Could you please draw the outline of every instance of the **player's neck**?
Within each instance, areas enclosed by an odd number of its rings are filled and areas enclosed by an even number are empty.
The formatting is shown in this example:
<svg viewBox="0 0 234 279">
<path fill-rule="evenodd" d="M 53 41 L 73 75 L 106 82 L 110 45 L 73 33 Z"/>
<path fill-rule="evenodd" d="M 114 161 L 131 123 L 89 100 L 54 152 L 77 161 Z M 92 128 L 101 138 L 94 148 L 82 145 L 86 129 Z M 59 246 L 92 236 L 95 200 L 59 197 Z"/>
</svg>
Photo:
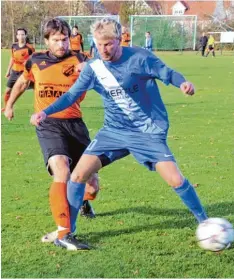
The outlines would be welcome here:
<svg viewBox="0 0 234 279">
<path fill-rule="evenodd" d="M 56 54 L 52 53 L 50 49 L 48 52 L 50 58 L 57 60 L 62 60 L 66 58 L 70 55 L 70 51 L 68 49 L 66 52 L 63 56 L 56 56 Z"/>
<path fill-rule="evenodd" d="M 21 47 L 25 46 L 26 44 L 26 42 L 18 42 L 18 46 Z"/>
</svg>

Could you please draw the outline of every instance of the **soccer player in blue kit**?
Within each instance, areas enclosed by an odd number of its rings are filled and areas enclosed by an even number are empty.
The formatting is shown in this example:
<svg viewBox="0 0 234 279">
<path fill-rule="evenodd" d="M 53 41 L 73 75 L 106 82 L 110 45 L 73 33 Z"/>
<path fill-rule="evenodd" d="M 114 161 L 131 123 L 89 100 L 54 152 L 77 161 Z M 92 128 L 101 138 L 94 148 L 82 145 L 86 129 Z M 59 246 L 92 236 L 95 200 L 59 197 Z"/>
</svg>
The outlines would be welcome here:
<svg viewBox="0 0 234 279">
<path fill-rule="evenodd" d="M 72 208 L 78 213 L 83 199 L 85 184 L 91 175 L 116 160 L 124 157 L 131 153 L 139 163 L 144 165 L 151 171 L 157 171 L 166 183 L 170 185 L 199 222 L 203 221 L 208 218 L 191 183 L 183 176 L 177 165 L 174 157 L 167 145 L 167 136 L 169 125 L 167 112 L 160 96 L 159 90 L 155 79 L 159 79 L 167 85 L 171 84 L 179 88 L 184 93 L 188 95 L 194 95 L 194 86 L 179 73 L 168 67 L 152 53 L 140 48 L 121 47 L 121 25 L 113 19 L 106 18 L 96 22 L 91 28 L 99 54 L 99 58 L 94 58 L 88 62 L 75 83 L 68 92 L 47 108 L 31 116 L 31 123 L 37 126 L 49 115 L 63 110 L 70 106 L 87 90 L 93 89 L 100 94 L 104 102 L 105 114 L 104 125 L 85 151 L 70 177 L 67 193 L 68 197 L 72 203 Z"/>
</svg>

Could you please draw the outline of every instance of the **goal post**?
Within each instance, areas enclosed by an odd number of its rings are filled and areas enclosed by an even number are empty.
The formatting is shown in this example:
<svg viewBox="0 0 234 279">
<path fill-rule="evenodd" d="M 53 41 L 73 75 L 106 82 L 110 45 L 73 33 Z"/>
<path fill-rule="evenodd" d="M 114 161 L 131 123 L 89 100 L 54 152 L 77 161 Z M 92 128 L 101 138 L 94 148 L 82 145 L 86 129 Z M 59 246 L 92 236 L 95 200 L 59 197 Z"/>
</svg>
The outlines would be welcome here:
<svg viewBox="0 0 234 279">
<path fill-rule="evenodd" d="M 145 42 L 145 32 L 149 31 L 153 39 L 153 49 L 158 50 L 195 50 L 196 44 L 197 20 L 197 15 L 181 15 L 177 16 L 173 15 L 131 15 L 130 18 L 131 45 L 143 47 Z"/>
</svg>

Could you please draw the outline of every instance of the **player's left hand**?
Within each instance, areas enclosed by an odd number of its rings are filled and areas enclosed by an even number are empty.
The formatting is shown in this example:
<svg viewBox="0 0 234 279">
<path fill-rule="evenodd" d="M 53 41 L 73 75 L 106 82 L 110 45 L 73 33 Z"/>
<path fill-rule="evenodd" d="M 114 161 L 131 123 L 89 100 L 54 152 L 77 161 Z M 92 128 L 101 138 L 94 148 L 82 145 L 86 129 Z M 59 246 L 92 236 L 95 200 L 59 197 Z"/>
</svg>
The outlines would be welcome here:
<svg viewBox="0 0 234 279">
<path fill-rule="evenodd" d="M 42 112 L 36 113 L 31 116 L 30 123 L 35 126 L 39 126 L 40 122 L 41 122 L 46 119 L 47 116 L 45 112 L 44 111 L 40 111 Z"/>
<path fill-rule="evenodd" d="M 183 82 L 180 86 L 181 91 L 185 94 L 190 95 L 192 95 L 190 96 L 194 95 L 195 91 L 193 84 L 187 81 L 185 82 Z"/>
</svg>

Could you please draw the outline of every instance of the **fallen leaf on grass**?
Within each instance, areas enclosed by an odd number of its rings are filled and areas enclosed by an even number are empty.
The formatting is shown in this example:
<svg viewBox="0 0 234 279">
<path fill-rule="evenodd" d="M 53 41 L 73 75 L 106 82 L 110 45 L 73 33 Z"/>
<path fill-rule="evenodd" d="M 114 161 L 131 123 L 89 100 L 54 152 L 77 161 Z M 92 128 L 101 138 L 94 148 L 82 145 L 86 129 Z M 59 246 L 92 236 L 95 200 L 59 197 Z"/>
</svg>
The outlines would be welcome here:
<svg viewBox="0 0 234 279">
<path fill-rule="evenodd" d="M 56 252 L 52 251 L 49 251 L 49 254 L 53 256 L 56 256 Z"/>
</svg>

